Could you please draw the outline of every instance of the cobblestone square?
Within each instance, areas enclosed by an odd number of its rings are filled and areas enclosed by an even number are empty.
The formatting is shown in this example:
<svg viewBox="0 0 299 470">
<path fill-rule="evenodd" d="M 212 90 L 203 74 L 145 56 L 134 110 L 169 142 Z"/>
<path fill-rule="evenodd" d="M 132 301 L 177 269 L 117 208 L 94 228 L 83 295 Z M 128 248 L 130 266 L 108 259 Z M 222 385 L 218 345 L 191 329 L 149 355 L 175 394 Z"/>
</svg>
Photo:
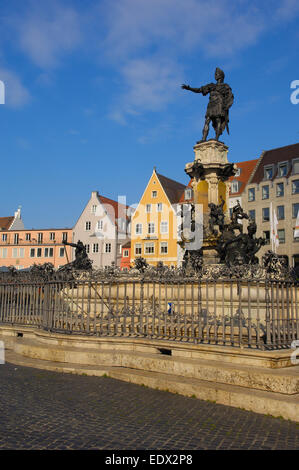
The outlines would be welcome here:
<svg viewBox="0 0 299 470">
<path fill-rule="evenodd" d="M 240 409 L 229 407 L 152 389 L 104 377 L 90 377 L 46 371 L 6 363 L 0 366 L 1 417 L 0 422 L 0 449 L 21 450 L 21 449 L 48 450 L 60 449 L 83 450 L 93 449 L 104 450 L 137 450 L 158 449 L 199 450 L 259 449 L 292 450 L 299 449 L 299 425 L 293 422 L 258 414 Z"/>
</svg>

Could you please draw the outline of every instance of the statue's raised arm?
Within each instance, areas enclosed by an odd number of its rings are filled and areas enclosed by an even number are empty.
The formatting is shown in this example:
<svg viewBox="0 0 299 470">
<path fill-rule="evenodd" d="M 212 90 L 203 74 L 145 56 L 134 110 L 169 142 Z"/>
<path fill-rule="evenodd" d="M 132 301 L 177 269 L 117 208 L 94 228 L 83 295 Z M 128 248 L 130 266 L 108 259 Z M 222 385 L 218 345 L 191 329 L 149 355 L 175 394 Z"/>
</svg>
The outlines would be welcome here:
<svg viewBox="0 0 299 470">
<path fill-rule="evenodd" d="M 195 93 L 201 93 L 203 92 L 202 87 L 198 88 L 193 88 L 186 84 L 182 84 L 181 87 L 183 89 L 194 92 Z"/>
</svg>

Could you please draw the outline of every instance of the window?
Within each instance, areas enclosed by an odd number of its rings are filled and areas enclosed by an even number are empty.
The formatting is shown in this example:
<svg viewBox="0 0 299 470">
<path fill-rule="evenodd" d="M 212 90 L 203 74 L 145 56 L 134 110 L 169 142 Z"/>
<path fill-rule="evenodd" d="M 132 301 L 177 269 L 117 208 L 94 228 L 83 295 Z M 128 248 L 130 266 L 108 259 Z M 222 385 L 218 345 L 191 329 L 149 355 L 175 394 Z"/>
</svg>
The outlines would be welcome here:
<svg viewBox="0 0 299 470">
<path fill-rule="evenodd" d="M 43 233 L 38 233 L 38 243 L 42 243 L 43 241 Z"/>
<path fill-rule="evenodd" d="M 154 243 L 145 243 L 145 254 L 154 254 Z"/>
<path fill-rule="evenodd" d="M 239 182 L 237 181 L 233 181 L 231 184 L 231 193 L 237 193 L 239 190 Z"/>
<path fill-rule="evenodd" d="M 269 208 L 263 208 L 262 211 L 262 220 L 265 221 L 269 221 L 270 219 L 270 213 Z"/>
<path fill-rule="evenodd" d="M 256 216 L 256 214 L 255 210 L 250 210 L 248 213 L 248 214 L 250 218 L 250 219 L 255 220 Z"/>
<path fill-rule="evenodd" d="M 111 253 L 111 243 L 106 243 L 105 246 L 105 253 Z"/>
<path fill-rule="evenodd" d="M 291 173 L 295 174 L 299 174 L 299 159 L 297 160 L 293 160 L 293 172 Z"/>
<path fill-rule="evenodd" d="M 161 233 L 168 233 L 168 221 L 161 221 L 160 228 Z"/>
<path fill-rule="evenodd" d="M 297 218 L 298 213 L 299 209 L 299 203 L 296 203 L 292 205 L 292 216 L 293 218 Z"/>
<path fill-rule="evenodd" d="M 91 222 L 90 221 L 86 221 L 85 224 L 85 230 L 87 231 L 91 230 Z"/>
<path fill-rule="evenodd" d="M 50 232 L 50 241 L 54 241 L 55 239 L 55 232 Z"/>
<path fill-rule="evenodd" d="M 68 233 L 67 232 L 63 232 L 62 235 L 62 239 L 63 241 L 67 241 L 68 235 Z"/>
<path fill-rule="evenodd" d="M 236 171 L 235 175 L 236 177 L 240 176 L 241 172 L 241 170 L 239 167 Z"/>
<path fill-rule="evenodd" d="M 283 177 L 287 175 L 288 166 L 287 163 L 281 163 L 280 165 L 279 163 L 278 170 L 278 175 L 276 176 L 280 177 Z"/>
<path fill-rule="evenodd" d="M 102 230 L 103 228 L 103 220 L 99 220 L 97 223 L 97 228 L 98 230 Z"/>
<path fill-rule="evenodd" d="M 293 180 L 292 183 L 292 194 L 298 194 L 299 192 L 299 180 Z"/>
<path fill-rule="evenodd" d="M 135 229 L 135 233 L 138 234 L 142 234 L 142 224 L 138 223 L 137 222 Z"/>
<path fill-rule="evenodd" d="M 149 223 L 148 224 L 148 233 L 151 234 L 155 233 L 155 224 L 151 222 Z"/>
<path fill-rule="evenodd" d="M 185 199 L 187 200 L 192 199 L 192 189 L 188 188 L 186 189 L 185 190 Z"/>
<path fill-rule="evenodd" d="M 255 201 L 255 188 L 250 188 L 248 191 L 248 201 L 250 201 L 248 202 Z"/>
<path fill-rule="evenodd" d="M 53 248 L 49 248 L 49 257 L 53 257 Z"/>
<path fill-rule="evenodd" d="M 162 207 L 163 207 L 162 203 L 158 203 L 157 206 L 157 212 L 162 212 Z"/>
<path fill-rule="evenodd" d="M 3 248 L 2 251 L 2 258 L 7 258 L 7 248 Z"/>
<path fill-rule="evenodd" d="M 17 258 L 18 256 L 18 248 L 13 248 L 12 251 L 12 256 L 13 258 Z"/>
<path fill-rule="evenodd" d="M 157 191 L 155 190 L 156 191 L 152 191 L 152 198 L 156 198 L 157 196 Z"/>
<path fill-rule="evenodd" d="M 37 248 L 37 257 L 41 257 L 42 255 L 42 249 L 41 248 Z"/>
<path fill-rule="evenodd" d="M 20 248 L 19 251 L 19 256 L 20 258 L 24 258 L 25 254 L 25 249 L 24 248 Z"/>
<path fill-rule="evenodd" d="M 168 252 L 168 243 L 166 242 L 161 242 L 160 247 L 160 253 L 163 254 L 167 254 Z"/>
<path fill-rule="evenodd" d="M 62 246 L 59 250 L 59 255 L 60 257 L 64 257 L 65 253 L 65 248 L 63 247 Z"/>
<path fill-rule="evenodd" d="M 2 241 L 5 242 L 7 241 L 7 234 L 2 234 Z"/>
<path fill-rule="evenodd" d="M 33 258 L 35 257 L 35 250 L 36 249 L 32 248 L 30 250 L 30 257 Z"/>
<path fill-rule="evenodd" d="M 20 234 L 16 233 L 14 235 L 14 244 L 18 244 L 19 240 L 19 235 Z"/>
<path fill-rule="evenodd" d="M 92 251 L 94 253 L 98 253 L 99 249 L 99 245 L 100 244 L 97 243 L 93 244 Z"/>
<path fill-rule="evenodd" d="M 276 188 L 276 195 L 277 197 L 281 197 L 284 196 L 284 183 L 277 183 Z"/>
<path fill-rule="evenodd" d="M 142 245 L 140 244 L 135 244 L 135 255 L 141 255 L 142 253 Z"/>
<path fill-rule="evenodd" d="M 285 231 L 284 229 L 280 229 L 277 231 L 278 235 L 279 243 L 282 244 L 286 243 L 285 242 Z"/>
<path fill-rule="evenodd" d="M 284 207 L 283 205 L 281 206 L 277 206 L 277 219 L 279 220 L 283 220 L 284 218 Z"/>
<path fill-rule="evenodd" d="M 269 180 L 271 180 L 273 177 L 273 166 L 268 166 L 270 167 L 264 167 L 264 179 Z"/>
<path fill-rule="evenodd" d="M 26 233 L 25 238 L 26 241 L 31 241 L 31 233 Z"/>
<path fill-rule="evenodd" d="M 118 245 L 118 251 L 121 256 L 122 252 L 122 245 L 120 245 L 122 244 Z"/>
<path fill-rule="evenodd" d="M 123 257 L 129 257 L 129 250 L 128 249 L 124 249 L 123 252 Z"/>
<path fill-rule="evenodd" d="M 94 215 L 95 214 L 97 209 L 97 205 L 92 205 L 91 207 L 91 211 Z"/>
<path fill-rule="evenodd" d="M 85 245 L 86 253 L 89 253 L 90 251 L 90 245 L 88 244 Z"/>
<path fill-rule="evenodd" d="M 266 244 L 270 244 L 270 231 L 264 231 L 263 234 L 264 239 L 265 237 L 266 243 Z"/>
<path fill-rule="evenodd" d="M 262 199 L 268 199 L 269 197 L 269 186 L 267 185 L 268 186 L 263 186 L 262 189 Z"/>
<path fill-rule="evenodd" d="M 149 213 L 151 212 L 151 204 L 146 204 L 146 212 Z"/>
<path fill-rule="evenodd" d="M 44 257 L 48 257 L 49 255 L 49 248 L 45 248 L 44 251 Z"/>
</svg>

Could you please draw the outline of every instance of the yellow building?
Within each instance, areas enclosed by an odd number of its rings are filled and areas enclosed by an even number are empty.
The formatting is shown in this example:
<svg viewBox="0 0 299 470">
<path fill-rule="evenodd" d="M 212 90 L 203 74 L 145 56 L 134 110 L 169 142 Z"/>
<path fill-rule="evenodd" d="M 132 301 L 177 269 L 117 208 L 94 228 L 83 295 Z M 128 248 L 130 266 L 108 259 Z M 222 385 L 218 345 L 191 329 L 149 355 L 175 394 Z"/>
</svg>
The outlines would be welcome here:
<svg viewBox="0 0 299 470">
<path fill-rule="evenodd" d="M 143 257 L 151 265 L 156 265 L 158 261 L 162 261 L 165 265 L 172 266 L 177 266 L 178 260 L 178 254 L 180 249 L 177 243 L 177 223 L 175 207 L 180 202 L 192 198 L 192 190 L 184 185 L 157 173 L 155 167 L 137 208 L 132 218 L 131 229 L 131 264 L 132 266 L 136 257 Z"/>
</svg>

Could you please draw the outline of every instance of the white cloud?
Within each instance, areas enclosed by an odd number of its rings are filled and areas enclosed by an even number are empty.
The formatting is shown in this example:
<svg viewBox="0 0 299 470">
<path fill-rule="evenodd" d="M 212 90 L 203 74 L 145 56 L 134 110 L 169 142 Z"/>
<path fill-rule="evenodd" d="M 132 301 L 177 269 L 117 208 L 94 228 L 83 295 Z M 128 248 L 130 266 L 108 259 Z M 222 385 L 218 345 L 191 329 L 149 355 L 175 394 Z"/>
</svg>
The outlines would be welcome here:
<svg viewBox="0 0 299 470">
<path fill-rule="evenodd" d="M 219 58 L 232 57 L 237 52 L 255 43 L 266 28 L 267 15 L 255 0 L 237 0 L 233 2 L 226 0 L 212 2 L 205 0 L 116 0 L 106 3 L 105 16 L 107 31 L 102 47 L 110 64 L 117 69 L 121 76 L 121 85 L 119 89 L 117 106 L 109 116 L 121 124 L 127 123 L 127 116 L 133 112 L 158 111 L 171 102 L 183 80 L 183 63 L 194 58 L 198 62 L 202 56 Z"/>
<path fill-rule="evenodd" d="M 0 79 L 4 82 L 5 88 L 5 105 L 14 108 L 22 107 L 30 101 L 30 94 L 22 83 L 20 79 L 15 72 L 11 71 L 6 68 L 0 68 Z"/>
<path fill-rule="evenodd" d="M 37 2 L 31 2 L 31 7 L 22 18 L 18 17 L 12 22 L 16 31 L 21 49 L 25 52 L 36 65 L 44 69 L 55 67 L 61 62 L 64 54 L 72 51 L 79 43 L 81 38 L 79 16 L 73 8 L 65 7 L 55 1 L 42 6 L 42 9 Z"/>
<path fill-rule="evenodd" d="M 182 78 L 180 71 L 177 65 L 161 58 L 136 59 L 128 61 L 122 69 L 122 74 L 128 86 L 128 91 L 126 95 L 126 100 L 127 106 L 133 109 L 142 109 L 150 111 L 157 111 L 164 107 L 171 99 L 174 93 L 177 92 L 178 84 Z"/>
</svg>

